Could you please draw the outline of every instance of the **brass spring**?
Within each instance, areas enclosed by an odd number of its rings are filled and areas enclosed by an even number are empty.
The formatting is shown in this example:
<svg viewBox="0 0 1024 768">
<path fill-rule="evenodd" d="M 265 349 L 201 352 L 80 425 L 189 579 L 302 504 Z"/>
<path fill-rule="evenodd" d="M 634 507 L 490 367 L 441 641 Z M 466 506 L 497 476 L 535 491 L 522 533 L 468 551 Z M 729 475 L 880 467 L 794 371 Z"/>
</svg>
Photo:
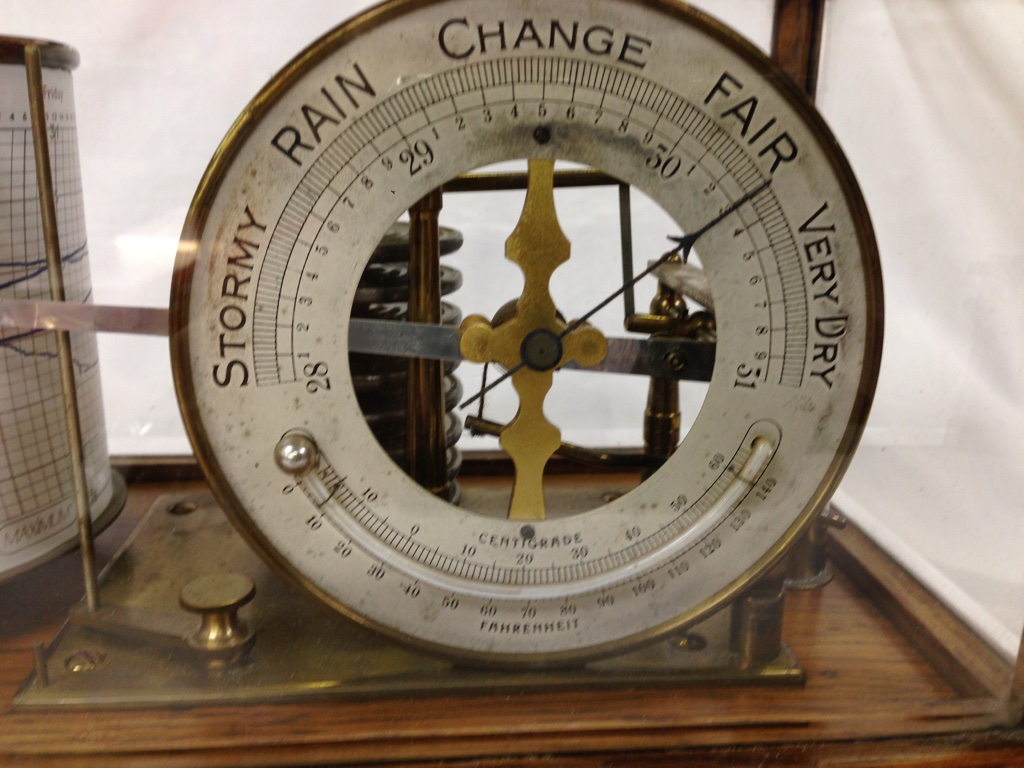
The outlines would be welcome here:
<svg viewBox="0 0 1024 768">
<path fill-rule="evenodd" d="M 406 443 L 407 425 L 406 400 L 408 373 L 407 359 L 364 354 L 351 354 L 350 361 L 353 384 L 358 402 L 371 432 L 396 464 L 408 472 Z M 352 311 L 353 317 L 399 321 L 406 320 L 408 308 L 409 235 L 407 222 L 399 222 L 391 227 L 385 237 L 375 250 L 359 282 Z M 458 503 L 462 496 L 457 479 L 462 462 L 461 452 L 455 447 L 462 431 L 461 422 L 454 411 L 462 397 L 462 385 L 454 373 L 457 363 L 445 363 L 443 381 L 448 502 Z M 441 265 L 441 296 L 448 296 L 462 286 L 462 275 L 457 269 Z M 459 231 L 441 227 L 440 242 L 442 256 L 460 249 L 463 241 Z M 442 324 L 457 327 L 462 322 L 462 312 L 450 302 L 442 301 Z"/>
</svg>

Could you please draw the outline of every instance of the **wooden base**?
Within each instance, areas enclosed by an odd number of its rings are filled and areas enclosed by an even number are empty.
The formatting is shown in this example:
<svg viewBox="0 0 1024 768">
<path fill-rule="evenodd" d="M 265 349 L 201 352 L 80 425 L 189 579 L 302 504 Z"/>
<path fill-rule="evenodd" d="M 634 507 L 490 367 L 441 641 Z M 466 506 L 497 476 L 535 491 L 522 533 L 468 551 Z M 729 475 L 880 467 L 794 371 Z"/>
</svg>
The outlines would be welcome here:
<svg viewBox="0 0 1024 768">
<path fill-rule="evenodd" d="M 32 669 L 32 643 L 51 641 L 82 588 L 74 553 L 0 587 L 0 764 L 127 765 L 176 766 L 333 764 L 402 761 L 418 764 L 467 759 L 483 765 L 531 765 L 558 756 L 558 765 L 605 765 L 609 764 L 686 765 L 885 765 L 898 754 L 901 767 L 1024 765 L 1024 736 L 1017 726 L 1021 712 L 1007 703 L 1012 668 L 851 526 L 833 537 L 836 578 L 823 590 L 787 593 L 785 640 L 808 673 L 804 687 L 682 686 L 638 686 L 604 690 L 398 697 L 363 702 L 319 701 L 301 704 L 86 711 L 11 711 L 12 696 Z M 108 559 L 152 500 L 162 492 L 199 492 L 201 485 L 134 484 L 125 513 L 97 542 L 99 557 Z"/>
</svg>

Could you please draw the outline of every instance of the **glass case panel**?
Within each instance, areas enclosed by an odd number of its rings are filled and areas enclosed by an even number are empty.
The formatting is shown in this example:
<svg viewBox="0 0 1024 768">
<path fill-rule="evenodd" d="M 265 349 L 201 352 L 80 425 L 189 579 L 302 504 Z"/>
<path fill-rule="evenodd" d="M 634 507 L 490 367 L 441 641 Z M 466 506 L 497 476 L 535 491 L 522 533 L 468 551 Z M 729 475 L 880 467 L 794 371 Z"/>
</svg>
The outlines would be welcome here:
<svg viewBox="0 0 1024 768">
<path fill-rule="evenodd" d="M 1017 445 L 1024 423 L 1024 349 L 1019 340 L 1024 324 L 1024 310 L 1016 295 L 1024 279 L 1019 179 L 1024 171 L 1024 133 L 1020 130 L 1024 93 L 1015 83 L 1024 61 L 1019 41 L 1024 30 L 1024 8 L 998 2 L 943 5 L 909 0 L 838 0 L 830 4 L 826 24 L 818 104 L 844 146 L 867 197 L 882 254 L 887 316 L 883 365 L 871 421 L 836 502 L 978 626 L 1008 657 L 1016 654 L 1024 617 L 1024 567 L 1017 546 L 1024 536 L 1024 522 L 1017 513 L 1024 486 Z"/>
</svg>

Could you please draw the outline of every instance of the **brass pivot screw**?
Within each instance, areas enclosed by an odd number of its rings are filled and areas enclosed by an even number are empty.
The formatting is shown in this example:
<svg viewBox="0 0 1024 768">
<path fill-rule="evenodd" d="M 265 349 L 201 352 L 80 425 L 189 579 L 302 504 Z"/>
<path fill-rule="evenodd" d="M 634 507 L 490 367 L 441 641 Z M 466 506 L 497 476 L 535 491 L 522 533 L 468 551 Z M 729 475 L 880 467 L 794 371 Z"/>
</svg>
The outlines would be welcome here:
<svg viewBox="0 0 1024 768">
<path fill-rule="evenodd" d="M 201 619 L 200 628 L 187 638 L 189 646 L 202 652 L 211 663 L 227 664 L 238 659 L 254 642 L 255 636 L 238 616 L 238 610 L 255 598 L 255 588 L 251 580 L 239 574 L 213 574 L 200 577 L 189 582 L 182 590 L 179 597 L 180 605 L 186 610 L 199 615 Z"/>
</svg>

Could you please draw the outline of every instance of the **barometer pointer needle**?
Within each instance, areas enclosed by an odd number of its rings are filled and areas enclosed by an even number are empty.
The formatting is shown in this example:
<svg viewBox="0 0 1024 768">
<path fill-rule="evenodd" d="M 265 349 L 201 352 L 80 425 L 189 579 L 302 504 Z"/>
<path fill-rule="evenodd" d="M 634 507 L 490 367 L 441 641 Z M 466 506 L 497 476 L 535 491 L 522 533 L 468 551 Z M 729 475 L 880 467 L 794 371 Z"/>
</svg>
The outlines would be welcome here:
<svg viewBox="0 0 1024 768">
<path fill-rule="evenodd" d="M 558 337 L 560 340 L 577 328 L 602 309 L 661 266 L 671 257 L 679 252 L 685 264 L 697 240 L 745 204 L 752 200 L 769 187 L 771 183 L 770 178 L 753 190 L 744 195 L 725 208 L 720 213 L 697 230 L 684 236 L 669 236 L 669 240 L 677 243 L 676 247 L 668 251 L 632 279 L 613 292 L 580 317 L 568 324 Z M 461 403 L 459 407 L 464 408 L 473 403 L 526 366 L 526 362 L 521 362 L 497 378 L 480 389 L 477 393 Z"/>
</svg>

